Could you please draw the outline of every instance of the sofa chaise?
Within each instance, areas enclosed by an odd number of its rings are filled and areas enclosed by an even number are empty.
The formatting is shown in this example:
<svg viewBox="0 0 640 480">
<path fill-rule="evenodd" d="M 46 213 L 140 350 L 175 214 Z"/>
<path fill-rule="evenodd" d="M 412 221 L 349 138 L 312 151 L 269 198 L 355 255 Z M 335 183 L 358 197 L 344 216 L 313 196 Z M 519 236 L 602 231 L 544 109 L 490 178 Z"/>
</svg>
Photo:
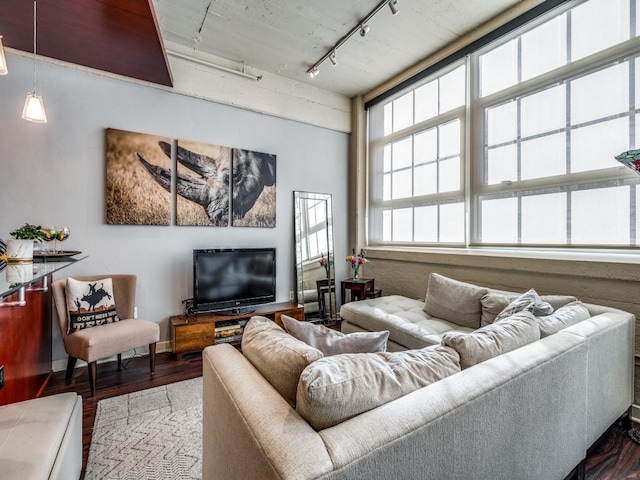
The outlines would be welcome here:
<svg viewBox="0 0 640 480">
<path fill-rule="evenodd" d="M 203 352 L 203 479 L 401 479 L 550 480 L 581 476 L 587 449 L 630 408 L 633 392 L 634 315 L 620 310 L 587 304 L 590 317 L 545 337 L 479 363 L 354 416 L 321 429 L 304 415 L 273 377 L 265 362 L 247 356 L 228 345 L 211 346 Z M 434 331 L 421 334 L 428 342 L 408 345 L 401 342 L 402 335 L 389 336 L 389 345 L 396 349 L 417 348 L 442 341 Z M 405 325 L 400 331 L 414 343 L 421 337 L 420 326 Z M 297 386 L 298 406 L 305 372 L 323 360 L 309 359 Z M 371 328 L 382 331 L 387 313 L 381 313 Z M 366 401 L 365 397 L 352 396 L 335 407 Z M 445 331 L 451 330 L 449 320 L 434 320 Z M 370 302 L 385 302 L 383 298 L 356 302 L 362 309 Z M 388 317 L 400 325 L 407 322 Z M 458 302 L 451 310 L 465 307 Z M 460 327 L 463 332 L 474 328 Z"/>
</svg>

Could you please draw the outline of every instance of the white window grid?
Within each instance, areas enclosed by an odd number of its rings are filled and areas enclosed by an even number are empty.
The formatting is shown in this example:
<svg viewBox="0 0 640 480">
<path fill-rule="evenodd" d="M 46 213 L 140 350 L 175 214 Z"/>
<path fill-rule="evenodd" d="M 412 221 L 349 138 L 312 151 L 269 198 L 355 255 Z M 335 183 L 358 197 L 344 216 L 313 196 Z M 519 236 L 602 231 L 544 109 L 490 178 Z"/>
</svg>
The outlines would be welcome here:
<svg viewBox="0 0 640 480">
<path fill-rule="evenodd" d="M 635 0 L 629 0 L 631 15 L 631 39 L 590 56 L 564 66 L 529 80 L 521 81 L 521 73 L 519 68 L 518 84 L 480 99 L 478 75 L 478 58 L 483 52 L 477 52 L 467 58 L 468 83 L 473 94 L 473 107 L 463 107 L 385 136 L 381 134 L 382 128 L 375 128 L 377 121 L 370 116 L 369 145 L 370 170 L 369 197 L 369 244 L 418 244 L 414 241 L 394 242 L 392 238 L 382 239 L 381 227 L 384 216 L 392 216 L 394 210 L 446 204 L 463 201 L 472 212 L 467 216 L 466 229 L 472 233 L 465 245 L 486 245 L 481 238 L 481 204 L 484 200 L 512 197 L 522 200 L 528 196 L 562 192 L 567 195 L 566 210 L 567 244 L 541 246 L 571 246 L 571 197 L 573 192 L 617 186 L 626 186 L 629 192 L 630 229 L 629 246 L 635 246 L 640 239 L 636 218 L 636 193 L 640 178 L 617 166 L 602 170 L 572 173 L 570 161 L 570 136 L 575 129 L 625 117 L 629 121 L 630 145 L 637 145 L 635 124 L 638 111 L 635 104 L 635 69 L 640 50 L 640 42 L 636 36 L 636 15 Z M 517 139 L 509 142 L 519 147 L 523 141 L 560 132 L 567 136 L 567 172 L 562 176 L 522 180 L 519 173 L 517 180 L 490 186 L 487 181 L 486 154 L 490 148 L 497 148 L 498 144 L 489 146 L 486 140 L 485 115 L 488 109 L 507 101 L 517 101 L 527 95 L 557 85 L 564 85 L 569 90 L 572 80 L 622 62 L 629 64 L 629 107 L 627 111 L 571 125 L 570 108 L 566 109 L 569 118 L 565 126 L 555 130 Z M 460 119 L 461 133 L 461 190 L 417 197 L 412 195 L 396 200 L 382 200 L 379 169 L 382 162 L 379 156 L 384 146 L 435 127 L 454 118 Z M 415 86 L 413 90 L 432 80 L 447 73 L 443 70 Z M 527 246 L 521 240 L 521 218 L 518 214 L 519 231 L 516 246 Z M 485 134 L 479 135 L 470 129 L 465 128 L 469 121 Z M 465 153 L 469 145 L 474 160 L 467 160 Z M 520 32 L 512 34 L 508 40 L 520 38 Z M 403 92 L 391 99 L 388 103 L 407 93 Z M 564 8 L 572 8 L 578 3 L 572 3 Z M 518 155 L 518 172 L 522 171 Z M 610 246 L 606 244 L 599 244 L 594 247 Z M 467 168 L 472 175 L 465 176 Z M 435 243 L 440 243 L 439 233 Z M 495 43 L 488 48 L 497 48 Z M 415 224 L 412 230 L 415 238 Z M 458 63 L 446 71 L 457 67 Z M 549 18 L 537 22 L 542 23 Z"/>
</svg>

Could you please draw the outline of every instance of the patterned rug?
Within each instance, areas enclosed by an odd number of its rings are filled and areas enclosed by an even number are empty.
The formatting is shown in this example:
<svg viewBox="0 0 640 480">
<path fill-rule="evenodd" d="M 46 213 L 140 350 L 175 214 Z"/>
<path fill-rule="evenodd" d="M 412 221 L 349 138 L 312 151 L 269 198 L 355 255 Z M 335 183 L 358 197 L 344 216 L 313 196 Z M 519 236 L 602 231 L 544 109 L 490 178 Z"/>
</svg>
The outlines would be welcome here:
<svg viewBox="0 0 640 480">
<path fill-rule="evenodd" d="M 202 377 L 103 400 L 98 403 L 85 480 L 121 479 L 150 479 L 201 479 L 202 388 Z"/>
</svg>

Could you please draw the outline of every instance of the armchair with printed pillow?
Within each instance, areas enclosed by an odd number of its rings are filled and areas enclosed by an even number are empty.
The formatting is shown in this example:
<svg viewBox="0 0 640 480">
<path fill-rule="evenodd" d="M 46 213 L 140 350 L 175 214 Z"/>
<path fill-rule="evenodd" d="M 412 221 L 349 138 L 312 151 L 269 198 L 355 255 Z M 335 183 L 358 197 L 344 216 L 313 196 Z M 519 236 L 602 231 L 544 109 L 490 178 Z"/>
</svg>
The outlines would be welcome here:
<svg viewBox="0 0 640 480">
<path fill-rule="evenodd" d="M 521 294 L 490 289 L 431 274 L 424 302 L 396 295 L 348 303 L 342 306 L 342 333 L 284 318 L 285 330 L 267 320 L 255 317 L 246 325 L 241 353 L 226 344 L 209 347 L 203 353 L 204 394 L 203 415 L 203 478 L 283 479 L 418 478 L 566 479 L 580 477 L 587 449 L 616 421 L 627 412 L 633 400 L 633 363 L 635 316 L 609 307 L 585 304 L 570 296 L 539 296 L 533 289 Z M 242 465 L 224 453 L 232 449 L 243 451 Z"/>
<path fill-rule="evenodd" d="M 52 285 L 53 298 L 63 343 L 68 356 L 66 380 L 71 381 L 78 358 L 87 362 L 91 394 L 95 396 L 97 376 L 97 361 L 117 354 L 118 368 L 122 361 L 122 353 L 144 345 L 149 347 L 150 372 L 154 373 L 156 344 L 159 340 L 159 324 L 148 320 L 134 319 L 134 312 L 137 276 L 122 274 L 88 276 L 55 280 Z"/>
</svg>

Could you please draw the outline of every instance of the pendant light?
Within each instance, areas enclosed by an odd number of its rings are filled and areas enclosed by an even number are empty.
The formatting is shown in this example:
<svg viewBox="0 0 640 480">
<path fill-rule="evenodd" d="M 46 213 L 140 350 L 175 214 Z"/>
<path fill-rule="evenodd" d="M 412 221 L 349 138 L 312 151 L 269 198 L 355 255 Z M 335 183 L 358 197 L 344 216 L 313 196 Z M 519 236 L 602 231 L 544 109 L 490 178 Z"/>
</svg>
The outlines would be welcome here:
<svg viewBox="0 0 640 480">
<path fill-rule="evenodd" d="M 36 0 L 34 0 L 33 31 L 34 40 L 33 57 L 33 92 L 28 92 L 22 114 L 22 118 L 29 121 L 37 123 L 46 123 L 47 120 L 42 97 L 37 95 L 36 90 L 36 30 L 37 20 Z"/>
<path fill-rule="evenodd" d="M 6 58 L 2 42 L 2 37 L 0 34 L 0 75 L 6 75 L 8 72 Z"/>
</svg>

